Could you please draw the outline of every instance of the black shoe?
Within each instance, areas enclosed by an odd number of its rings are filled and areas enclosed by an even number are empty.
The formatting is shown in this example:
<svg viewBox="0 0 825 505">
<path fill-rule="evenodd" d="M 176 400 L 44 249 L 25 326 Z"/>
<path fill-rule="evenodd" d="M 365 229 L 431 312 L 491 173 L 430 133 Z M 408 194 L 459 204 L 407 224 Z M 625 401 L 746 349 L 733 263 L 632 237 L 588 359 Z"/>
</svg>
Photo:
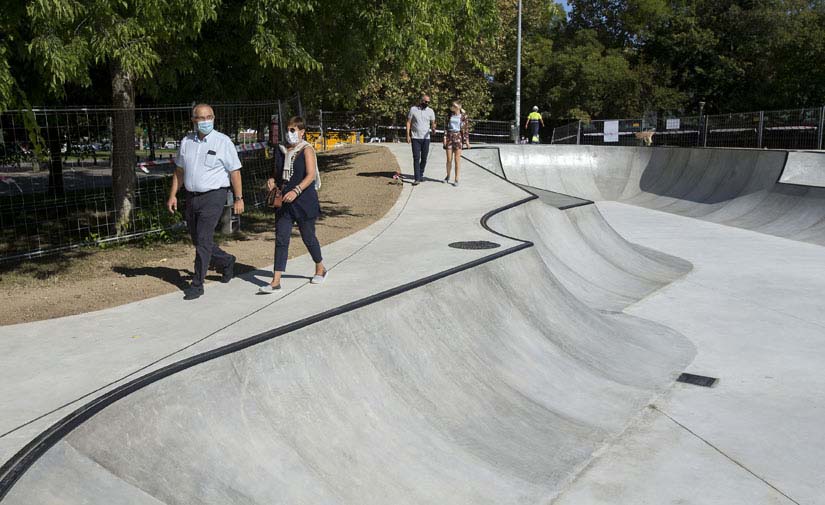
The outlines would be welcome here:
<svg viewBox="0 0 825 505">
<path fill-rule="evenodd" d="M 416 180 L 411 184 L 414 186 L 415 186 L 419 185 L 420 181 Z"/>
<path fill-rule="evenodd" d="M 221 281 L 223 283 L 228 283 L 233 279 L 234 275 L 234 269 L 236 261 L 236 257 L 232 256 L 227 266 L 223 269 Z"/>
<path fill-rule="evenodd" d="M 204 289 L 201 285 L 200 287 L 190 287 L 183 291 L 185 295 L 183 300 L 194 300 L 198 298 L 204 294 Z"/>
</svg>

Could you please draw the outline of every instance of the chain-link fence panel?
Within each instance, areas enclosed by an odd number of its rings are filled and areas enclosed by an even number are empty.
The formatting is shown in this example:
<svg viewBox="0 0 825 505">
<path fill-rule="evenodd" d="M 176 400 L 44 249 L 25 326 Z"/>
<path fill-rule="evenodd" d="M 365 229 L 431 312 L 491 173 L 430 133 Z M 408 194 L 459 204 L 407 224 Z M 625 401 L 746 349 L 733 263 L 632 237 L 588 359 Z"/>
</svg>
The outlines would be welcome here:
<svg viewBox="0 0 825 505">
<path fill-rule="evenodd" d="M 77 246 L 132 239 L 183 225 L 181 213 L 170 214 L 166 208 L 177 151 L 182 138 L 192 130 L 191 106 L 183 105 L 122 110 L 105 108 L 62 108 L 6 111 L 0 117 L 0 260 L 38 256 Z M 267 147 L 274 117 L 278 118 L 278 101 L 266 103 L 214 104 L 215 128 L 229 136 L 235 144 L 243 164 L 244 194 L 249 206 L 262 205 L 265 199 L 262 188 L 272 170 Z M 132 207 L 126 211 L 115 206 L 114 180 L 123 179 L 131 195 Z M 135 125 L 126 145 L 113 145 L 113 129 L 122 124 Z M 125 156 L 125 166 L 113 161 L 118 155 Z"/>
</svg>

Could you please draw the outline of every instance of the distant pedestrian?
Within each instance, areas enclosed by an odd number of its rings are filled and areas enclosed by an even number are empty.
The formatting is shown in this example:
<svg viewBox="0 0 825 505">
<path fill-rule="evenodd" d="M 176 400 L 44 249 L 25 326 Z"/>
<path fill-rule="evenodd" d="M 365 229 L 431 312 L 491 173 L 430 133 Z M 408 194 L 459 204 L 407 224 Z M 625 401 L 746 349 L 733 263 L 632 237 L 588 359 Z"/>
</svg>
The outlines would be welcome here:
<svg viewBox="0 0 825 505">
<path fill-rule="evenodd" d="M 286 134 L 287 144 L 276 151 L 276 161 L 273 176 L 267 180 L 267 186 L 270 191 L 277 186 L 282 189 L 283 205 L 276 210 L 275 225 L 276 240 L 273 278 L 270 284 L 260 288 L 259 292 L 268 294 L 281 289 L 281 278 L 286 269 L 290 239 L 293 223 L 297 223 L 301 237 L 315 264 L 315 272 L 310 282 L 319 285 L 325 281 L 327 274 L 323 261 L 320 245 L 316 236 L 315 223 L 321 212 L 317 190 L 320 185 L 317 170 L 317 160 L 314 148 L 305 139 L 305 123 L 302 117 L 296 116 L 289 119 Z"/>
<path fill-rule="evenodd" d="M 463 148 L 469 149 L 469 130 L 467 117 L 459 101 L 454 101 L 451 105 L 450 111 L 445 122 L 445 131 L 443 145 L 446 152 L 446 173 L 445 182 L 450 183 L 451 170 L 454 163 L 455 171 L 454 186 L 459 186 L 460 167 L 461 157 Z"/>
<path fill-rule="evenodd" d="M 414 180 L 413 185 L 418 185 L 423 180 L 427 159 L 429 152 L 431 134 L 435 133 L 436 124 L 434 111 L 429 107 L 430 103 L 430 97 L 425 94 L 421 96 L 419 104 L 410 108 L 406 124 L 407 142 L 411 143 L 413 158 Z"/>
<path fill-rule="evenodd" d="M 528 116 L 527 121 L 525 124 L 525 129 L 529 129 L 528 143 L 540 143 L 539 130 L 539 126 L 544 127 L 542 115 L 538 112 L 539 110 L 538 106 L 534 106 L 531 113 Z"/>
<path fill-rule="evenodd" d="M 176 165 L 167 206 L 171 213 L 177 211 L 178 204 L 176 195 L 180 187 L 184 186 L 188 192 L 185 217 L 191 238 L 196 250 L 193 275 L 190 287 L 185 290 L 184 300 L 194 300 L 204 293 L 203 283 L 207 271 L 211 264 L 222 273 L 222 282 L 227 283 L 233 278 L 236 258 L 215 245 L 213 235 L 228 198 L 228 191 L 232 188 L 234 195 L 234 213 L 241 214 L 245 211 L 242 193 L 241 164 L 235 146 L 229 137 L 213 129 L 214 121 L 214 110 L 207 104 L 199 104 L 192 108 L 191 120 L 197 130 L 182 140 L 177 154 Z"/>
</svg>

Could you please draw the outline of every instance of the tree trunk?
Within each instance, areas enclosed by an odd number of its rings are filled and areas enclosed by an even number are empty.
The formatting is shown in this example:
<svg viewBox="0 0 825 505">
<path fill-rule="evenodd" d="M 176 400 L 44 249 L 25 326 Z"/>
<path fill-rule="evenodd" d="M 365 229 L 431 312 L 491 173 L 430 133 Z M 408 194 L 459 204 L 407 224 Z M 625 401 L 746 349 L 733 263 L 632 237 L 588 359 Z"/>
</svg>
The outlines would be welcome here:
<svg viewBox="0 0 825 505">
<path fill-rule="evenodd" d="M 117 223 L 117 234 L 122 234 L 127 231 L 135 201 L 136 176 L 135 171 L 136 158 L 134 145 L 135 139 L 134 81 L 132 75 L 123 69 L 119 63 L 111 63 L 111 69 L 113 105 L 115 109 L 113 113 L 112 140 L 112 180 Z"/>
</svg>

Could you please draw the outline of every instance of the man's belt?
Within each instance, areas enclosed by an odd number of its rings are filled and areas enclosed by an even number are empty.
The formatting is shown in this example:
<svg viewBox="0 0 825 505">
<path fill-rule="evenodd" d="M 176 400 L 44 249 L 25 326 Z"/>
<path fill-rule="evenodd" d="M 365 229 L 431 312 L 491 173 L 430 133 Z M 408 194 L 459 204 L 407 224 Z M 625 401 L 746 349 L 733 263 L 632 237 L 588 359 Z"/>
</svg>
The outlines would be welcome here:
<svg viewBox="0 0 825 505">
<path fill-rule="evenodd" d="M 199 192 L 189 191 L 187 190 L 190 195 L 194 196 L 198 196 L 210 193 L 217 191 L 223 190 L 225 191 L 231 189 L 228 187 L 222 187 L 203 192 Z"/>
</svg>

